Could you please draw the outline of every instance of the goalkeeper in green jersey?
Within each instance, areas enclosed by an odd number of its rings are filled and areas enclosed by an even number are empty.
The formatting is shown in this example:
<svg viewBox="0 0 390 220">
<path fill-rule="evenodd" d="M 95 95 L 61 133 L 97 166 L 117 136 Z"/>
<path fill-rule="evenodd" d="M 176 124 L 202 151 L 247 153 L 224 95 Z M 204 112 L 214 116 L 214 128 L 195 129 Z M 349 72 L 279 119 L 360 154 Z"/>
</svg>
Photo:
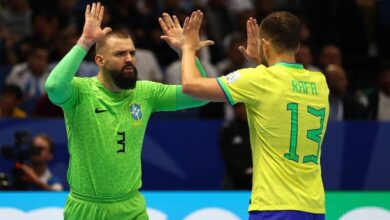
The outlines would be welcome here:
<svg viewBox="0 0 390 220">
<path fill-rule="evenodd" d="M 135 48 L 131 39 L 127 34 L 120 32 L 113 32 L 107 27 L 103 29 L 100 27 L 104 12 L 104 7 L 98 2 L 86 7 L 84 28 L 81 36 L 77 43 L 52 71 L 45 85 L 46 90 L 51 101 L 63 109 L 65 117 L 70 157 L 70 162 L 68 170 L 68 180 L 70 187 L 70 192 L 65 207 L 64 218 L 70 220 L 91 219 L 95 220 L 106 219 L 132 219 L 141 220 L 148 219 L 145 201 L 139 190 L 142 184 L 141 179 L 141 153 L 144 136 L 148 120 L 153 112 L 164 111 L 171 111 L 203 105 L 207 103 L 190 97 L 182 93 L 182 87 L 178 85 L 165 85 L 158 83 L 146 81 L 137 81 L 137 76 Z M 86 78 L 74 77 L 87 51 L 96 43 L 95 61 L 99 68 L 98 77 Z M 173 40 L 171 46 L 179 45 L 183 33 L 179 23 L 168 36 Z M 213 42 L 205 41 L 202 45 L 207 46 Z M 200 68 L 199 61 L 195 61 Z"/>
</svg>

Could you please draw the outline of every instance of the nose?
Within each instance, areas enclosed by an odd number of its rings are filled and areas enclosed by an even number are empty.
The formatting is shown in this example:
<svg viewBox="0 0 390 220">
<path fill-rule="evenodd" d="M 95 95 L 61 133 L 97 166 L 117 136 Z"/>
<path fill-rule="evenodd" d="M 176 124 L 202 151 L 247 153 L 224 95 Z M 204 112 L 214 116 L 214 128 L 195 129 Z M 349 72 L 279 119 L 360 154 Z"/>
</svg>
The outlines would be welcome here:
<svg viewBox="0 0 390 220">
<path fill-rule="evenodd" d="M 134 57 L 131 53 L 127 53 L 125 57 L 125 61 L 126 63 L 129 62 L 133 63 L 134 59 Z"/>
</svg>

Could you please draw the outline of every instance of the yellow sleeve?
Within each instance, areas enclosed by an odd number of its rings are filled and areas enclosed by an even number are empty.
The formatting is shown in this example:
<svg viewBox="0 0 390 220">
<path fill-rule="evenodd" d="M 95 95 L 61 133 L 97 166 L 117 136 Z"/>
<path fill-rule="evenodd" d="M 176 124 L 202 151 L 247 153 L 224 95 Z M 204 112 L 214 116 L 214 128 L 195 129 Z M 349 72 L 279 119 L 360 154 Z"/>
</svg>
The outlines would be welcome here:
<svg viewBox="0 0 390 220">
<path fill-rule="evenodd" d="M 257 68 L 251 68 L 241 69 L 233 72 L 225 76 L 222 76 L 217 79 L 219 84 L 224 92 L 230 104 L 233 105 L 237 103 L 246 103 L 250 104 L 256 102 L 258 98 L 259 92 L 263 85 L 262 80 L 263 82 L 262 66 L 258 66 Z"/>
</svg>

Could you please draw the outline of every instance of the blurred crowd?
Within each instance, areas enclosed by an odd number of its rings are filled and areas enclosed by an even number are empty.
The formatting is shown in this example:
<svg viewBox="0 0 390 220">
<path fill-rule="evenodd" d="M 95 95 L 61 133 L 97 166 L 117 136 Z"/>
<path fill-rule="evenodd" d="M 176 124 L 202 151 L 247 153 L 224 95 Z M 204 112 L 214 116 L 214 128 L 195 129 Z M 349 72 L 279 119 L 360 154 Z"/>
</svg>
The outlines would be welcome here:
<svg viewBox="0 0 390 220">
<path fill-rule="evenodd" d="M 160 37 L 162 33 L 157 18 L 164 12 L 175 14 L 181 22 L 194 9 L 202 9 L 205 14 L 205 18 L 201 33 L 203 39 L 215 40 L 216 45 L 200 50 L 198 55 L 208 75 L 213 76 L 225 75 L 236 69 L 254 67 L 254 63 L 248 63 L 238 50 L 238 46 L 246 44 L 246 22 L 249 17 L 255 17 L 259 22 L 269 13 L 278 10 L 286 10 L 294 13 L 302 19 L 301 44 L 296 56 L 297 62 L 302 63 L 307 69 L 324 72 L 331 91 L 330 101 L 331 109 L 330 121 L 351 120 L 390 120 L 390 20 L 390 1 L 378 0 L 333 0 L 321 1 L 299 0 L 111 0 L 102 2 L 106 7 L 102 27 L 108 26 L 129 32 L 133 37 L 137 50 L 137 65 L 140 79 L 161 82 L 168 84 L 181 84 L 180 63 L 179 58 Z M 0 117 L 12 117 L 21 118 L 35 116 L 63 117 L 61 110 L 49 102 L 43 86 L 51 70 L 58 62 L 75 44 L 81 32 L 84 16 L 84 6 L 92 1 L 78 0 L 0 0 Z M 211 103 L 201 108 L 174 113 L 176 116 L 200 118 L 210 118 L 232 120 L 234 116 L 234 109 L 221 103 Z M 94 62 L 94 50 L 91 50 L 79 69 L 78 76 L 88 77 L 96 75 L 97 67 Z"/>
</svg>

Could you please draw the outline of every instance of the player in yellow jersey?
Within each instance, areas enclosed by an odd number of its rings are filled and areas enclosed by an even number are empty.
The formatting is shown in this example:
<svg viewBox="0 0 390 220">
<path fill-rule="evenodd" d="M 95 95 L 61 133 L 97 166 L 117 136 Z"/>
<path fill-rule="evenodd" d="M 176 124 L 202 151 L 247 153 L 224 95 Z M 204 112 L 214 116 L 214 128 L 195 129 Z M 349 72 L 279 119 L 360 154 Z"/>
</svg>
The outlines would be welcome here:
<svg viewBox="0 0 390 220">
<path fill-rule="evenodd" d="M 325 220 L 325 201 L 324 190 L 321 175 L 321 165 L 320 161 L 322 140 L 325 134 L 329 112 L 328 96 L 329 91 L 325 78 L 322 73 L 308 71 L 300 64 L 295 63 L 295 53 L 299 46 L 300 20 L 289 12 L 275 12 L 266 17 L 261 23 L 259 28 L 255 19 L 250 18 L 247 23 L 247 48 L 240 47 L 240 51 L 248 58 L 261 64 L 254 68 L 240 69 L 220 78 L 202 78 L 193 61 L 195 57 L 195 51 L 201 47 L 199 39 L 199 30 L 203 16 L 201 11 L 192 12 L 191 18 L 185 24 L 183 33 L 184 37 L 182 45 L 182 78 L 183 92 L 197 98 L 213 101 L 227 101 L 231 104 L 244 103 L 247 110 L 253 161 L 253 186 L 249 209 L 249 220 L 279 220 Z M 165 24 L 168 28 L 173 25 Z"/>
</svg>

